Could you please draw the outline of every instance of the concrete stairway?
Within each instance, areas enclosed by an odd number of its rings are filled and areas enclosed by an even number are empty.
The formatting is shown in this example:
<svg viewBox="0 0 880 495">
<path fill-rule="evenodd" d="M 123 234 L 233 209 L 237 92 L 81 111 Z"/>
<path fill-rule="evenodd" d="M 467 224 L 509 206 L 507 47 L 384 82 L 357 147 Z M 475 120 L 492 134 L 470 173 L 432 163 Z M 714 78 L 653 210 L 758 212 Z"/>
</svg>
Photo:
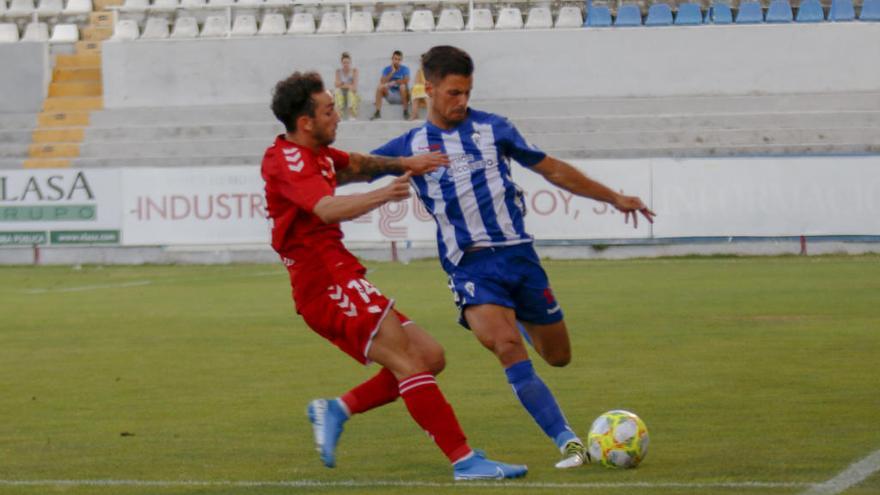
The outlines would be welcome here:
<svg viewBox="0 0 880 495">
<path fill-rule="evenodd" d="M 566 100 L 538 99 L 527 101 L 474 101 L 473 107 L 509 116 L 529 141 L 562 158 L 607 158 L 880 153 L 880 93 L 845 94 L 601 99 Z M 143 108 L 93 111 L 78 147 L 79 158 L 71 158 L 71 167 L 168 166 L 258 164 L 266 147 L 282 129 L 270 112 L 267 104 L 212 107 Z M 337 147 L 365 153 L 414 126 L 411 122 L 384 120 L 341 122 L 337 135 Z"/>
</svg>

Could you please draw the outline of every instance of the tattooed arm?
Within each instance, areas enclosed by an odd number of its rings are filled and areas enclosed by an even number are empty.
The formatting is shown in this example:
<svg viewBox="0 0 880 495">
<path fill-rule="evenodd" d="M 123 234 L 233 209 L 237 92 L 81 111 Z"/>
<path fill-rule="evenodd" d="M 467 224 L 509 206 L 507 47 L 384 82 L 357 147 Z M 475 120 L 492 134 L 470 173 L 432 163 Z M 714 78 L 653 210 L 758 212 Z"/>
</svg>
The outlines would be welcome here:
<svg viewBox="0 0 880 495">
<path fill-rule="evenodd" d="M 351 153 L 348 166 L 338 172 L 337 181 L 339 185 L 354 182 L 365 182 L 386 175 L 400 175 L 410 170 L 413 175 L 420 175 L 431 172 L 437 168 L 448 164 L 448 158 L 443 153 L 433 152 L 409 157 L 387 157 L 355 153 Z"/>
</svg>

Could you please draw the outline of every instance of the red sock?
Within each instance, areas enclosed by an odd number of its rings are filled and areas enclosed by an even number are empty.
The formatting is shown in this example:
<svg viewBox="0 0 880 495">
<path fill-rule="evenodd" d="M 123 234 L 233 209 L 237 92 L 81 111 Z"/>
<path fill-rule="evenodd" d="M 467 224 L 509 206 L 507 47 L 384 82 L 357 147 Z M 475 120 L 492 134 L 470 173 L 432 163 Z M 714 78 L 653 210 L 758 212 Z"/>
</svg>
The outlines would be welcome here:
<svg viewBox="0 0 880 495">
<path fill-rule="evenodd" d="M 427 372 L 414 375 L 399 382 L 400 393 L 412 417 L 431 437 L 451 462 L 456 462 L 471 452 L 466 439 L 452 408 L 445 399 L 437 385 L 435 377 Z"/>
<path fill-rule="evenodd" d="M 350 390 L 339 399 L 346 405 L 350 414 L 359 414 L 394 401 L 399 397 L 399 393 L 398 382 L 391 372 L 383 367 L 380 372 L 372 378 Z"/>
</svg>

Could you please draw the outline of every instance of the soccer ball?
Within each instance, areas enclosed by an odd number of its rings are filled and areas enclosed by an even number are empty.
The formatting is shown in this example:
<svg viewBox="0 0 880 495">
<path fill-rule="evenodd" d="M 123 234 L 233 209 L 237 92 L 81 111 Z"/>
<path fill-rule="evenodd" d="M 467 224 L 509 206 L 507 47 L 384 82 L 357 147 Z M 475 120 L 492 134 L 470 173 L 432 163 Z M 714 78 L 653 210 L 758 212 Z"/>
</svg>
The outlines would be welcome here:
<svg viewBox="0 0 880 495">
<path fill-rule="evenodd" d="M 638 416 L 631 412 L 623 410 L 612 410 L 601 415 L 593 422 L 588 437 L 589 453 L 593 461 L 610 468 L 634 468 L 644 459 L 647 453 L 649 441 L 648 431 L 644 423 Z"/>
</svg>

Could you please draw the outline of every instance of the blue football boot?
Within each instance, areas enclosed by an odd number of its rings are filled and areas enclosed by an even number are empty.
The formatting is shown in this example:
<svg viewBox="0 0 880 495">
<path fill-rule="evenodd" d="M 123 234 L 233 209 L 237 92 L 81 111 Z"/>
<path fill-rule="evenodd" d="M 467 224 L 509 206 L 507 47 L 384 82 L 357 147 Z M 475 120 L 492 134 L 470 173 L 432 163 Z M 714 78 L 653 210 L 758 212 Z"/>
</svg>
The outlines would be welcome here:
<svg viewBox="0 0 880 495">
<path fill-rule="evenodd" d="M 317 399 L 310 402 L 307 409 L 308 419 L 312 423 L 316 448 L 324 465 L 329 468 L 335 467 L 335 451 L 345 422 L 349 419 L 348 415 L 336 399 Z"/>
<path fill-rule="evenodd" d="M 482 451 L 474 450 L 473 455 L 467 459 L 457 462 L 453 465 L 454 469 L 454 477 L 455 481 L 466 480 L 503 479 L 524 477 L 527 473 L 527 466 L 523 465 L 519 465 L 507 464 L 487 459 Z"/>
</svg>

